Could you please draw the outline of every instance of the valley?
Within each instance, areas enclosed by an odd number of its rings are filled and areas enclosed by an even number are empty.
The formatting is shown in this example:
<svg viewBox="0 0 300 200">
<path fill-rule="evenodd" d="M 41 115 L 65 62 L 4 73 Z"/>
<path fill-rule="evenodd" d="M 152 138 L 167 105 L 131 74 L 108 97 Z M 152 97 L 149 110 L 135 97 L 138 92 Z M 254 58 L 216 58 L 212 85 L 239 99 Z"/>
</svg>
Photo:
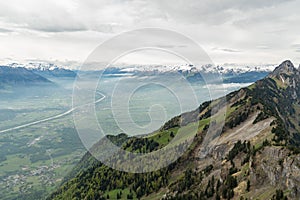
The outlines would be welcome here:
<svg viewBox="0 0 300 200">
<path fill-rule="evenodd" d="M 4 93 L 1 93 L 0 102 L 1 117 L 0 126 L 0 185 L 1 191 L 5 191 L 0 194 L 0 199 L 36 199 L 51 193 L 61 182 L 81 158 L 84 154 L 86 150 L 77 133 L 74 125 L 72 113 L 77 108 L 72 108 L 72 93 L 74 78 L 54 77 L 50 77 L 50 80 L 58 86 L 57 88 L 42 86 L 41 87 L 35 86 L 23 88 L 16 88 L 13 92 L 8 90 Z M 131 99 L 129 108 L 132 118 L 137 124 L 144 125 L 151 121 L 146 114 L 148 108 L 154 102 L 159 103 L 167 108 L 167 117 L 170 118 L 182 112 L 177 106 L 177 101 L 172 95 L 162 88 L 151 84 L 149 87 L 138 90 Z M 117 134 L 123 132 L 114 123 L 110 107 L 111 96 L 109 96 L 112 87 L 115 83 L 120 81 L 120 77 L 114 77 L 108 76 L 104 78 L 95 100 L 98 119 L 108 134 Z M 192 87 L 196 92 L 200 103 L 210 98 L 206 87 L 201 83 L 192 83 Z M 228 92 L 233 91 L 245 85 L 249 85 L 251 83 L 228 83 L 225 89 Z M 133 81 L 122 78 L 123 84 L 132 85 L 137 84 Z M 186 111 L 193 109 L 187 100 L 185 107 Z M 216 87 L 216 91 L 210 91 L 216 98 L 220 87 Z M 128 119 L 122 118 L 123 123 L 131 123 Z M 93 82 L 98 80 L 92 77 L 88 80 Z M 161 126 L 162 121 L 157 121 L 157 127 Z M 133 132 L 132 135 L 137 134 Z"/>
<path fill-rule="evenodd" d="M 300 16 L 299 12 L 300 0 L 253 1 L 187 0 L 165 1 L 129 0 L 27 0 L 0 1 L 0 200 L 300 200 Z"/>
</svg>

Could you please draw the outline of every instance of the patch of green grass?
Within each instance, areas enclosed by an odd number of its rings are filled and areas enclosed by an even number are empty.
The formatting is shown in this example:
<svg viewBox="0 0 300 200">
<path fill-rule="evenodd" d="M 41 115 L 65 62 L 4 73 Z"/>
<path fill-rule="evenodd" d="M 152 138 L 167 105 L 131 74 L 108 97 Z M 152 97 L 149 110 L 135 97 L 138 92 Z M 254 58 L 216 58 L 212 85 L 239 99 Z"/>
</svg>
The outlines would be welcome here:
<svg viewBox="0 0 300 200">
<path fill-rule="evenodd" d="M 227 106 L 226 114 L 226 118 L 233 112 L 239 108 L 239 106 L 232 106 L 234 107 L 229 107 L 229 110 L 228 108 Z"/>
<path fill-rule="evenodd" d="M 241 175 L 245 177 L 246 176 L 247 176 L 249 169 L 249 162 L 245 164 L 244 164 L 241 169 Z"/>
<path fill-rule="evenodd" d="M 275 194 L 276 190 L 276 188 L 274 187 L 272 188 L 268 188 L 270 189 L 266 190 L 262 193 L 257 196 L 257 199 L 271 199 L 274 194 Z"/>
<path fill-rule="evenodd" d="M 149 139 L 152 139 L 160 144 L 160 146 L 164 146 L 164 145 L 168 144 L 173 137 L 171 135 L 172 133 L 174 137 L 177 133 L 179 128 L 172 128 L 170 129 L 165 131 L 159 132 L 153 135 L 150 135 Z"/>
<path fill-rule="evenodd" d="M 109 195 L 109 199 L 115 199 L 113 200 L 117 199 L 117 194 L 121 192 L 122 194 L 120 199 L 128 199 L 127 196 L 129 193 L 130 195 L 130 189 L 126 188 L 125 189 L 121 190 L 123 189 L 117 189 L 105 192 L 104 195 L 104 196 L 106 199 L 108 194 Z M 131 192 L 133 195 L 133 199 L 137 199 L 136 195 L 134 191 L 131 191 Z"/>
<path fill-rule="evenodd" d="M 7 160 L 1 163 L 3 165 L 0 168 L 0 174 L 2 175 L 8 172 L 12 172 L 20 170 L 22 166 L 31 165 L 31 163 L 28 157 L 26 156 L 23 158 L 22 158 L 17 154 L 13 155 L 10 155 L 6 156 Z"/>
<path fill-rule="evenodd" d="M 249 87 L 248 85 L 248 89 L 252 90 L 255 89 L 256 85 L 254 82 L 253 85 L 252 83 Z"/>
<path fill-rule="evenodd" d="M 158 142 L 161 148 L 162 147 L 166 145 L 179 133 L 181 135 L 178 135 L 176 139 L 177 141 L 173 144 L 177 144 L 185 141 L 186 140 L 193 138 L 197 133 L 197 132 L 202 131 L 205 125 L 209 124 L 210 120 L 210 118 L 205 118 L 207 119 L 203 119 L 197 122 L 190 123 L 185 126 L 179 128 L 177 127 L 162 131 L 156 132 L 150 135 L 148 135 L 144 138 L 152 139 L 156 142 Z M 172 136 L 172 132 L 174 136 L 173 138 Z M 129 151 L 130 151 L 130 149 L 126 149 Z"/>
<path fill-rule="evenodd" d="M 254 145 L 254 150 L 256 150 L 256 151 L 262 148 L 263 147 L 263 143 L 261 142 L 259 142 Z"/>
<path fill-rule="evenodd" d="M 282 81 L 276 78 L 272 78 L 276 83 L 277 87 L 281 88 L 286 89 L 288 85 L 283 83 Z"/>
</svg>

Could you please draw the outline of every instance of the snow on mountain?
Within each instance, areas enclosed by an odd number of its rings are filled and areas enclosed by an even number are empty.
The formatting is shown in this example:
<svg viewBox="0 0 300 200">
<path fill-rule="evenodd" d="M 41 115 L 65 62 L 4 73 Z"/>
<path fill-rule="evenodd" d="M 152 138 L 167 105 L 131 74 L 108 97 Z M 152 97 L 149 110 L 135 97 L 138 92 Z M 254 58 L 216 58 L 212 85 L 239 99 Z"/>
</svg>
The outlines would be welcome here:
<svg viewBox="0 0 300 200">
<path fill-rule="evenodd" d="M 7 66 L 12 67 L 23 67 L 27 69 L 34 70 L 32 69 L 43 71 L 49 70 L 52 71 L 54 70 L 64 68 L 59 66 L 58 66 L 52 63 L 42 62 L 32 62 L 24 64 L 17 63 L 13 63 L 7 64 Z"/>
<path fill-rule="evenodd" d="M 24 64 L 22 64 L 15 62 L 11 63 L 9 63 L 2 66 L 4 66 L 12 68 L 23 68 L 40 75 L 46 77 L 52 76 L 53 77 L 76 77 L 77 73 L 73 71 L 64 67 L 56 65 L 56 64 L 45 62 L 31 62 Z"/>
<path fill-rule="evenodd" d="M 194 67 L 191 65 L 183 65 L 175 66 L 157 65 L 133 65 L 135 66 L 124 67 L 120 67 L 120 71 L 123 72 L 163 72 L 180 71 L 189 71 L 193 70 Z"/>
<path fill-rule="evenodd" d="M 215 73 L 217 72 L 223 74 L 233 73 L 258 72 L 269 72 L 274 70 L 276 66 L 275 64 L 262 64 L 258 65 L 252 64 L 247 65 L 231 63 L 227 63 L 220 65 L 216 65 L 208 64 L 200 66 L 196 66 L 188 64 L 180 65 L 128 65 L 124 64 L 117 66 L 113 66 L 117 71 L 123 73 L 141 73 L 146 72 L 156 73 L 179 72 L 198 72 Z M 23 67 L 31 70 L 48 71 L 52 71 L 62 69 L 68 70 L 68 67 L 56 65 L 56 64 L 45 62 L 30 62 L 25 64 L 21 64 L 16 62 L 14 62 L 5 65 L 5 66 L 16 67 Z"/>
<path fill-rule="evenodd" d="M 212 73 L 216 72 L 224 74 L 231 73 L 242 73 L 255 71 L 258 72 L 269 72 L 273 70 L 277 66 L 272 64 L 252 65 L 247 65 L 229 64 L 217 65 L 217 66 L 210 64 L 205 65 L 201 66 L 200 67 L 187 64 L 185 65 L 172 66 L 164 65 L 133 65 L 125 67 L 119 67 L 121 72 L 159 72 L 163 73 L 168 72 L 203 72 Z"/>
<path fill-rule="evenodd" d="M 269 72 L 273 71 L 276 67 L 278 65 L 274 64 L 252 64 L 244 65 L 232 63 L 231 64 L 227 63 L 226 63 L 221 66 L 217 66 L 220 71 L 223 72 L 229 72 L 231 71 L 236 73 L 253 72 L 251 71 L 262 72 Z"/>
</svg>

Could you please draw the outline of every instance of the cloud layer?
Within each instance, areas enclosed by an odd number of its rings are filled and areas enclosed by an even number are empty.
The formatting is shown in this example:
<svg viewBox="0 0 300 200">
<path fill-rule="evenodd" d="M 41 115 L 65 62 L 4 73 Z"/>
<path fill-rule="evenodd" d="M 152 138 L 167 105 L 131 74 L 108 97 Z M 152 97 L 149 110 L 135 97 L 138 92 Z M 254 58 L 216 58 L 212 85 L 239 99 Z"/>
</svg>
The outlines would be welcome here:
<svg viewBox="0 0 300 200">
<path fill-rule="evenodd" d="M 151 27 L 167 28 L 184 34 L 193 39 L 203 47 L 215 63 L 233 62 L 238 63 L 277 63 L 288 58 L 300 63 L 299 51 L 300 37 L 300 15 L 298 11 L 300 4 L 300 0 L 279 0 L 267 1 L 255 0 L 251 1 L 243 0 L 179 0 L 175 2 L 170 0 L 164 1 L 155 0 L 151 1 L 141 0 L 47 0 L 40 1 L 36 0 L 11 0 L 9 1 L 0 1 L 0 40 L 1 44 L 0 51 L 0 59 L 6 58 L 19 59 L 72 60 L 82 62 L 96 46 L 105 40 L 122 32 L 138 28 Z M 171 44 L 164 47 L 171 48 L 179 44 Z M 136 58 L 135 62 L 142 61 Z"/>
</svg>

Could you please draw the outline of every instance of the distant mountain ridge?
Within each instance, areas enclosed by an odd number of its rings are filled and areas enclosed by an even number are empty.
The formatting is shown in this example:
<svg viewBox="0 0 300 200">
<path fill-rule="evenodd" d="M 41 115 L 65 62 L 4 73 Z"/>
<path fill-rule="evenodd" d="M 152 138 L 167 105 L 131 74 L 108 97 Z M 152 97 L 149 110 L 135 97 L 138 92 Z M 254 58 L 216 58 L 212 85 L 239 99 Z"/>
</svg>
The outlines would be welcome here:
<svg viewBox="0 0 300 200">
<path fill-rule="evenodd" d="M 107 69 L 106 72 L 111 73 L 147 73 L 154 72 L 159 73 L 182 72 L 191 72 L 214 73 L 219 73 L 224 74 L 235 73 L 258 72 L 269 72 L 273 71 L 276 66 L 275 64 L 244 64 L 228 63 L 218 65 L 208 64 L 204 64 L 200 66 L 195 66 L 190 64 L 172 65 L 136 64 L 121 64 L 115 65 Z M 55 64 L 51 62 L 42 61 L 40 62 L 34 62 L 22 63 L 14 62 L 5 64 L 5 66 L 16 67 L 23 67 L 29 69 L 33 69 L 42 71 L 46 70 L 50 71 L 60 69 L 75 71 L 71 68 L 77 65 L 72 64 L 70 67 L 62 65 Z M 99 66 L 100 71 L 104 66 Z M 84 65 L 89 66 L 89 63 L 85 63 Z M 79 63 L 77 67 L 81 65 Z"/>
<path fill-rule="evenodd" d="M 267 76 L 251 85 L 229 94 L 221 98 L 203 103 L 196 110 L 182 114 L 170 120 L 159 130 L 142 138 L 128 137 L 124 134 L 108 137 L 112 142 L 118 144 L 122 143 L 121 148 L 134 152 L 148 152 L 155 151 L 165 146 L 172 139 L 183 122 L 185 127 L 198 121 L 198 130 L 188 151 L 174 163 L 158 171 L 140 174 L 127 173 L 109 168 L 97 160 L 88 152 L 65 180 L 63 184 L 48 199 L 163 199 L 170 200 L 189 199 L 193 200 L 206 199 L 269 199 L 276 200 L 300 198 L 300 103 L 300 71 L 294 67 L 291 61 L 286 60 Z M 101 153 L 102 140 L 101 140 L 90 151 Z M 219 116 L 223 109 L 227 109 L 224 127 Z M 208 126 L 211 120 L 212 132 L 208 133 Z M 212 113 L 213 106 L 218 108 L 217 113 Z M 205 140 L 206 136 L 210 140 Z"/>
<path fill-rule="evenodd" d="M 192 65 L 164 66 L 166 65 L 141 65 L 131 66 L 113 67 L 105 69 L 104 75 L 116 75 L 114 76 L 122 75 L 147 76 L 166 75 L 174 73 L 178 74 L 182 74 L 188 81 L 193 82 L 200 82 L 198 81 L 206 82 L 213 79 L 217 76 L 223 79 L 223 83 L 250 83 L 263 78 L 275 68 L 273 65 L 269 65 L 255 66 L 254 67 L 248 66 L 238 66 L 232 65 L 224 67 L 220 66 L 216 66 L 210 64 L 199 67 L 196 67 Z M 206 80 L 203 79 L 205 76 Z"/>
<path fill-rule="evenodd" d="M 11 68 L 13 67 L 4 66 L 0 66 L 0 87 L 5 88 L 3 87 L 22 86 L 26 86 L 44 84 L 53 84 L 52 82 L 45 78 L 25 68 L 19 67 Z"/>
<path fill-rule="evenodd" d="M 222 74 L 225 78 L 232 75 L 245 77 L 249 74 L 264 74 L 268 73 L 274 69 L 275 65 L 271 64 L 251 65 L 228 64 L 218 65 L 208 64 L 200 66 L 195 66 L 190 64 L 176 65 L 128 65 L 125 64 L 121 65 L 113 66 L 104 70 L 104 74 L 125 74 L 127 73 L 135 75 L 150 75 L 165 74 L 177 72 L 184 74 L 184 75 L 189 74 L 199 76 L 200 73 L 208 74 L 215 73 Z M 66 67 L 57 65 L 49 62 L 31 62 L 23 64 L 14 62 L 16 63 L 10 63 L 5 66 L 12 67 L 23 67 L 32 71 L 48 75 L 51 75 L 75 77 L 77 70 L 71 70 Z M 100 71 L 102 66 L 99 66 Z"/>
<path fill-rule="evenodd" d="M 207 64 L 200 66 L 195 66 L 190 64 L 186 64 L 184 65 L 134 65 L 115 67 L 115 69 L 118 69 L 120 73 L 121 72 L 131 72 L 138 73 L 145 72 L 143 73 L 150 72 L 166 73 L 169 72 L 188 72 L 193 73 L 197 72 L 208 73 L 219 73 L 223 74 L 234 73 L 257 72 L 270 72 L 274 69 L 276 65 L 271 64 L 251 65 L 247 65 L 229 64 L 219 65 Z"/>
<path fill-rule="evenodd" d="M 72 70 L 62 67 L 60 67 L 52 63 L 42 62 L 32 62 L 25 64 L 15 63 L 11 63 L 7 65 L 8 67 L 17 68 L 26 68 L 26 69 L 34 72 L 43 76 L 65 77 L 76 77 L 77 74 Z"/>
</svg>

